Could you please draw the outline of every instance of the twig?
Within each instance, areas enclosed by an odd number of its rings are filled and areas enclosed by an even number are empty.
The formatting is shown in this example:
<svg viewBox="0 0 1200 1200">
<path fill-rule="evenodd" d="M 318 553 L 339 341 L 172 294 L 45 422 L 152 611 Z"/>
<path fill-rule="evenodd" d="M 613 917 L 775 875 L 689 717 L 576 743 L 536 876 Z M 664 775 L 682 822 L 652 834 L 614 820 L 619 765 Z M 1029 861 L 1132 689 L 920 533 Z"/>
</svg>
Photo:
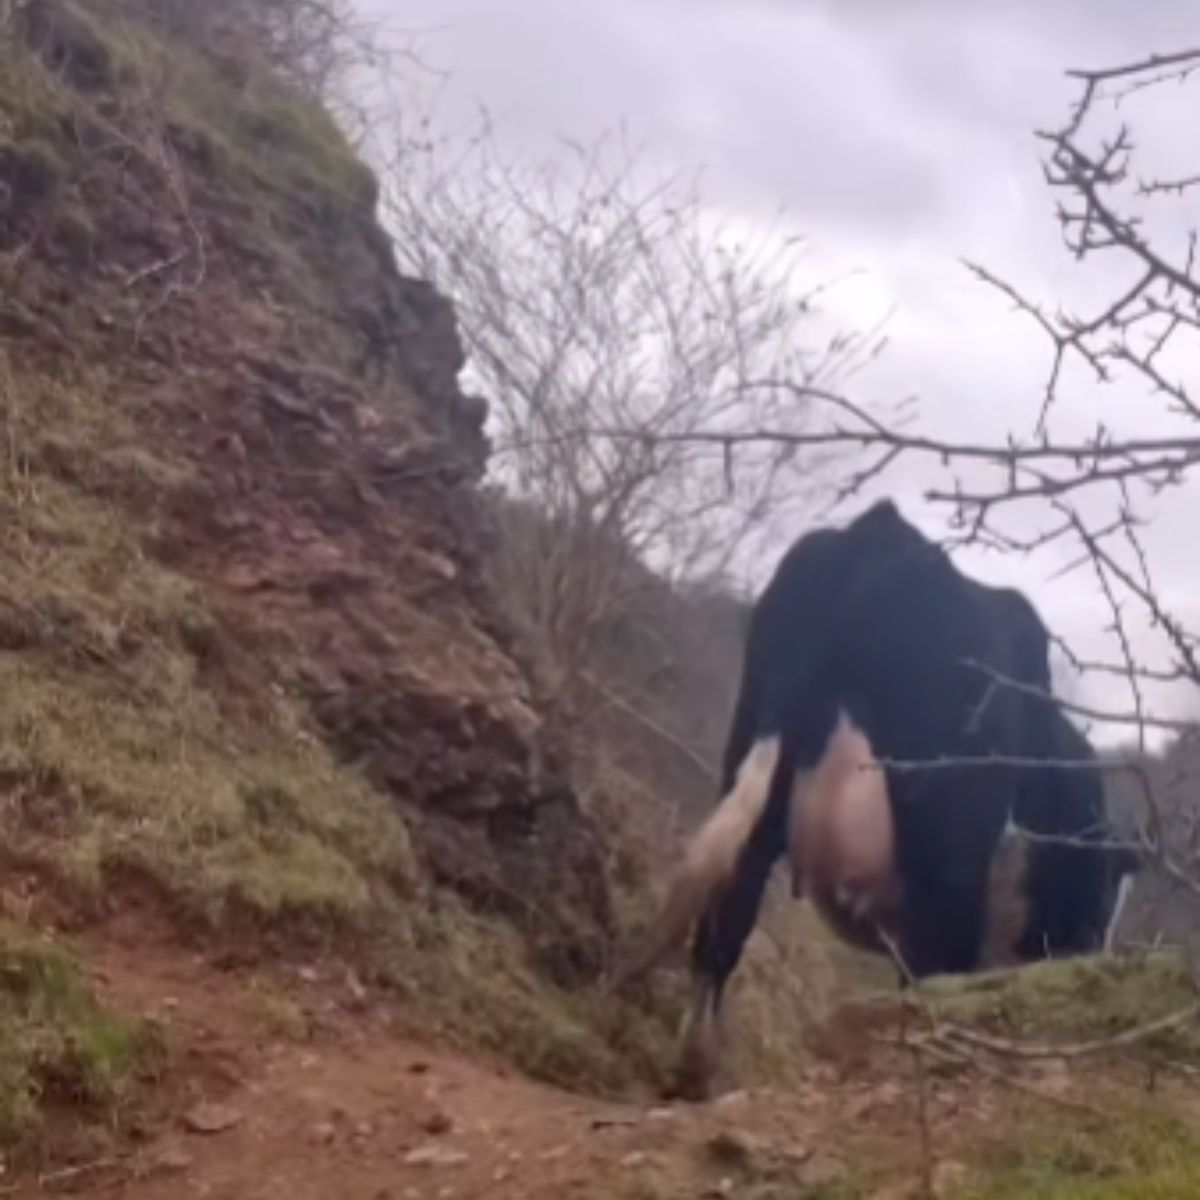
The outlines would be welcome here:
<svg viewBox="0 0 1200 1200">
<path fill-rule="evenodd" d="M 949 1037 L 1003 1057 L 1025 1060 L 1052 1059 L 1075 1059 L 1104 1053 L 1141 1042 L 1156 1035 L 1193 1022 L 1200 1016 L 1200 1002 L 1194 1002 L 1165 1016 L 1105 1038 L 1060 1046 L 1027 1044 L 980 1033 L 954 1024 L 942 1023 L 939 1032 L 942 1037 Z"/>
<path fill-rule="evenodd" d="M 1077 1099 L 1046 1092 L 962 1050 L 927 1039 L 924 1044 L 925 1052 L 931 1057 L 953 1065 L 969 1069 L 1012 1089 L 1052 1105 L 1098 1117 L 1104 1115 L 1098 1108 Z M 878 1042 L 895 1046 L 896 1042 L 873 1035 Z"/>
<path fill-rule="evenodd" d="M 120 1168 L 124 1165 L 119 1160 L 108 1158 L 73 1166 L 66 1167 L 40 1174 L 37 1181 L 40 1188 L 51 1189 L 73 1182 L 82 1177 L 113 1168 Z"/>
<path fill-rule="evenodd" d="M 991 681 L 1008 690 L 1052 703 L 1060 710 L 1103 723 L 1121 725 L 1135 725 L 1141 728 L 1154 728 L 1181 734 L 1189 734 L 1200 729 L 1200 722 L 1153 716 L 1141 709 L 1132 713 L 1103 709 L 1063 699 L 1041 688 L 1015 679 L 977 660 L 964 658 L 963 664 L 987 675 Z M 1127 678 L 1138 673 L 1136 667 L 1120 669 L 1121 675 Z"/>
<path fill-rule="evenodd" d="M 679 738 L 631 702 L 618 694 L 588 671 L 580 675 L 584 682 L 602 696 L 604 700 L 637 722 L 645 729 L 676 751 L 710 783 L 720 776 L 715 765 L 704 758 Z"/>
</svg>

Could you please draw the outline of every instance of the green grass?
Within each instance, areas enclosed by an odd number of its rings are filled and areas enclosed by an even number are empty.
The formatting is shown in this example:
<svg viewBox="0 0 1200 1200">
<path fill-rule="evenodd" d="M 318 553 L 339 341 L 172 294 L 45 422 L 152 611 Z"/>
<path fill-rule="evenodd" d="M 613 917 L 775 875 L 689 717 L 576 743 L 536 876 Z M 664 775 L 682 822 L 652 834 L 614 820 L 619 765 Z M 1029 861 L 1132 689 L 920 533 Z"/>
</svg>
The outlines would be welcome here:
<svg viewBox="0 0 1200 1200">
<path fill-rule="evenodd" d="M 21 373 L 0 357 L 0 439 L 11 451 L 0 463 L 0 551 L 6 567 L 0 585 L 0 774 L 10 783 L 0 825 L 11 839 L 37 845 L 77 889 L 99 892 L 112 867 L 133 867 L 152 876 L 201 915 L 218 920 L 230 905 L 272 917 L 299 913 L 360 922 L 370 909 L 372 888 L 382 883 L 402 893 L 416 875 L 406 831 L 395 808 L 353 768 L 340 764 L 309 734 L 297 704 L 264 687 L 251 721 L 203 678 L 202 653 L 221 639 L 201 587 L 146 552 L 158 529 L 151 495 L 162 505 L 191 479 L 187 466 L 138 448 L 129 423 L 101 386 L 63 388 Z"/>
<path fill-rule="evenodd" d="M 1200 1127 L 1195 1110 L 1186 1118 L 1163 1098 L 1147 1094 L 1131 1098 L 1127 1085 L 1122 1091 L 1097 1086 L 1088 1098 L 1104 1115 L 1066 1115 L 1040 1105 L 1037 1122 L 1019 1117 L 976 1157 L 969 1183 L 951 1195 L 950 1200 L 1173 1200 L 1200 1195 Z M 1183 1011 L 1196 1001 L 1196 990 L 1183 954 L 1164 950 L 1140 952 L 1117 958 L 1091 957 L 1050 962 L 970 978 L 933 980 L 924 988 L 926 1000 L 940 1019 L 1027 1044 L 1098 1042 Z M 1200 1022 L 1193 1020 L 1082 1060 L 1077 1069 L 1082 1077 L 1090 1070 L 1102 1082 L 1105 1066 L 1122 1057 L 1148 1067 L 1167 1061 L 1186 1064 L 1200 1062 Z"/>
<path fill-rule="evenodd" d="M 286 1041 L 303 1042 L 309 1039 L 311 1032 L 309 1019 L 302 1005 L 282 987 L 270 980 L 258 979 L 251 982 L 244 1004 L 251 1017 L 258 1021 L 268 1036 Z"/>
<path fill-rule="evenodd" d="M 175 79 L 173 115 L 196 140 L 198 151 L 216 171 L 216 181 L 244 191 L 251 187 L 289 207 L 308 208 L 310 215 L 330 214 L 335 200 L 369 217 L 377 196 L 377 183 L 371 171 L 356 157 L 338 127 L 325 111 L 258 74 L 236 88 L 210 61 L 185 49 L 181 72 Z"/>
<path fill-rule="evenodd" d="M 1200 1129 L 1193 1118 L 1189 1123 L 1162 1104 L 1146 1102 L 1118 1109 L 1102 1120 L 1064 1124 L 1044 1118 L 1035 1126 L 1022 1125 L 982 1155 L 965 1186 L 952 1194 L 949 1200 L 1190 1200 L 1200 1194 Z"/>
<path fill-rule="evenodd" d="M 925 995 L 941 1018 L 1003 1037 L 1041 1042 L 1101 1040 L 1178 1012 L 1196 1000 L 1196 990 L 1183 954 L 1163 949 L 1117 957 L 1085 957 L 1039 963 L 1014 971 L 995 972 L 967 978 L 934 980 L 925 986 Z M 1138 1041 L 1138 1054 L 1162 1054 L 1184 1059 L 1200 1060 L 1200 1021 L 1193 1021 Z"/>
<path fill-rule="evenodd" d="M 7 925 L 0 927 L 0 1145 L 11 1146 L 28 1137 L 37 1128 L 41 1109 L 48 1100 L 67 1101 L 105 1114 L 121 1103 L 133 1069 L 151 1053 L 157 1042 L 149 1028 L 124 1021 L 103 1009 L 92 997 L 74 961 L 61 949 Z"/>
<path fill-rule="evenodd" d="M 340 280 L 378 281 L 378 249 L 387 243 L 373 224 L 379 184 L 325 109 L 250 63 L 231 59 L 237 48 L 226 44 L 220 54 L 163 23 L 138 21 L 135 7 L 118 0 L 61 1 L 37 8 L 43 26 L 32 37 L 36 55 L 15 35 L 0 36 L 0 173 L 11 187 L 10 215 L 43 213 L 70 261 L 86 264 L 103 234 L 104 213 L 79 182 L 81 132 L 135 174 L 165 211 L 176 211 L 180 200 L 170 176 L 182 165 L 191 204 L 236 217 L 222 224 L 226 233 L 236 233 L 242 254 L 270 264 L 276 283 L 290 290 L 293 301 L 329 309 Z M 147 154 L 129 152 L 144 137 L 148 122 L 155 122 L 170 158 L 154 143 Z M 112 135 L 128 118 L 132 135 Z"/>
</svg>

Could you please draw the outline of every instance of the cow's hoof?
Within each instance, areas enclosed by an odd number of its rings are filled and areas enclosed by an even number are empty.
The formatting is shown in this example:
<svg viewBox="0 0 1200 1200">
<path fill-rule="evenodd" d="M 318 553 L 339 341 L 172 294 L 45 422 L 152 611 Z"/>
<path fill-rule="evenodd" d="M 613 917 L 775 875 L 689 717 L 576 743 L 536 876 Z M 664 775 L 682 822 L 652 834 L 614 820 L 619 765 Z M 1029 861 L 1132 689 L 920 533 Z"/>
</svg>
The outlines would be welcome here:
<svg viewBox="0 0 1200 1200">
<path fill-rule="evenodd" d="M 718 1058 L 715 1047 L 704 1039 L 695 1039 L 685 1045 L 677 1065 L 672 1091 L 673 1098 L 693 1103 L 700 1103 L 712 1099 L 715 1090 L 714 1086 L 718 1068 Z"/>
</svg>

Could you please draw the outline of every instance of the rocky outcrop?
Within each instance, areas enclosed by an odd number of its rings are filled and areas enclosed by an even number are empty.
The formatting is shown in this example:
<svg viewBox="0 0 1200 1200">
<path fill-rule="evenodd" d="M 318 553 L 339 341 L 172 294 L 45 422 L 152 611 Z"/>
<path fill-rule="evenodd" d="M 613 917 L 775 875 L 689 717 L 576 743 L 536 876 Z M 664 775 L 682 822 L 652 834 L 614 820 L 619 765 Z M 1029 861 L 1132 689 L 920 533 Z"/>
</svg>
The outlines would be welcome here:
<svg viewBox="0 0 1200 1200">
<path fill-rule="evenodd" d="M 187 471 L 125 499 L 156 516 L 152 553 L 201 584 L 213 625 L 196 643 L 197 663 L 215 690 L 248 706 L 274 688 L 305 697 L 313 735 L 323 737 L 403 807 L 434 877 L 476 902 L 522 921 L 537 945 L 570 944 L 556 970 L 578 977 L 599 967 L 590 947 L 608 928 L 608 899 L 598 846 L 550 753 L 528 676 L 512 655 L 481 578 L 482 525 L 474 488 L 487 463 L 486 404 L 458 387 L 463 355 L 451 306 L 426 283 L 403 277 L 374 214 L 377 186 L 323 113 L 195 43 L 167 44 L 172 70 L 150 108 L 137 88 L 123 89 L 123 48 L 106 42 L 80 5 L 42 2 L 25 6 L 31 51 L 67 63 L 71 39 L 86 30 L 88 71 L 60 71 L 53 106 L 39 99 L 0 143 L 0 164 L 10 186 L 0 202 L 0 250 L 22 265 L 6 279 L 0 311 L 5 349 L 63 379 L 99 366 L 147 445 L 166 448 Z M 531 900 L 530 888 L 556 896 L 553 906 Z"/>
</svg>

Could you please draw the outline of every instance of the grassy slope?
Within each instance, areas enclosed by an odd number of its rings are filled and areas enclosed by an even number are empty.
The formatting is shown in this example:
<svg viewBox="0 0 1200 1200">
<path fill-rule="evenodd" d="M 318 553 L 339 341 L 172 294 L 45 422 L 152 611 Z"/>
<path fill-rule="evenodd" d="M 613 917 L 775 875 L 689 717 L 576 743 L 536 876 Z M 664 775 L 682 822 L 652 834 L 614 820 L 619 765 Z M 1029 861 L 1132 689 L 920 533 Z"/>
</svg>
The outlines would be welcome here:
<svg viewBox="0 0 1200 1200">
<path fill-rule="evenodd" d="M 1134 1044 L 1085 1056 L 1071 1063 L 1071 1070 L 1081 1082 L 1094 1073 L 1098 1086 L 1083 1086 L 1081 1099 L 1097 1108 L 1095 1116 L 1029 1100 L 1014 1091 L 1010 1119 L 971 1155 L 969 1178 L 951 1195 L 957 1200 L 1175 1200 L 1200 1195 L 1200 1115 L 1194 1105 L 1157 1081 L 1171 1077 L 1172 1063 L 1191 1073 L 1200 1062 L 1200 1022 L 1195 1019 L 1139 1039 Z M 1015 973 L 1001 972 L 967 981 L 938 980 L 929 988 L 929 1003 L 941 1019 L 993 1037 L 1042 1046 L 1093 1044 L 1181 1012 L 1195 1004 L 1196 992 L 1186 957 L 1172 952 L 1139 953 L 1120 960 L 1047 963 Z M 1000 1059 L 999 1065 L 1009 1072 L 1014 1064 Z"/>
<path fill-rule="evenodd" d="M 53 374 L 0 339 L 0 563 L 0 810 L 6 858 L 49 866 L 64 888 L 87 906 L 101 901 L 114 867 L 150 876 L 191 913 L 214 921 L 247 908 L 268 917 L 296 913 L 358 921 L 370 909 L 373 880 L 410 881 L 415 871 L 403 826 L 384 798 L 302 732 L 301 715 L 282 696 L 251 729 L 229 718 L 202 680 L 196 649 L 214 636 L 213 622 L 195 582 L 157 561 L 152 551 L 163 508 L 192 475 L 192 465 L 140 436 L 137 417 L 101 360 L 81 370 Z M 107 1112 L 119 1100 L 137 1049 L 135 1031 L 96 1007 L 67 955 L 10 926 L 0 951 L 0 1144 L 20 1144 L 35 1132 L 45 1104 L 67 1100 Z M 0 272 L 18 272 L 36 226 L 20 220 L 38 206 L 53 220 L 48 236 L 83 253 L 104 230 L 68 188 L 80 152 L 68 133 L 78 97 L 19 46 L 0 41 L 0 177 L 13 185 L 5 214 L 18 231 L 0 256 Z M 124 38 L 109 42 L 88 22 L 102 63 L 127 67 L 134 45 Z M 8 301 L 0 310 L 21 328 L 19 304 Z"/>
<path fill-rule="evenodd" d="M 0 492 L 5 570 L 0 589 L 3 653 L 0 657 L 0 769 L 8 783 L 5 812 L 12 843 L 45 856 L 84 894 L 101 887 L 105 867 L 117 864 L 146 871 L 187 904 L 214 917 L 230 904 L 244 904 L 269 916 L 304 911 L 359 916 L 369 904 L 369 876 L 410 879 L 413 871 L 403 826 L 381 796 L 304 734 L 299 713 L 282 697 L 252 729 L 238 725 L 204 684 L 193 647 L 213 634 L 202 594 L 190 580 L 157 562 L 145 549 L 154 536 L 153 518 L 139 519 L 130 505 L 92 492 L 87 481 L 152 492 L 186 477 L 187 467 L 141 451 L 100 378 L 61 386 L 0 360 L 0 405 L 12 450 Z"/>
<path fill-rule="evenodd" d="M 665 1049 L 666 1020 L 554 987 L 528 962 L 527 947 L 505 919 L 474 912 L 452 894 L 432 888 L 413 852 L 406 821 L 387 795 L 316 736 L 304 698 L 282 687 L 254 687 L 243 697 L 211 663 L 229 657 L 225 628 L 203 583 L 159 550 L 173 505 L 187 501 L 197 466 L 174 442 L 148 433 L 153 416 L 127 386 L 122 361 L 129 330 L 108 337 L 107 318 L 98 338 L 87 326 L 69 329 L 86 351 L 47 368 L 49 329 L 0 346 L 0 777 L 5 781 L 0 818 L 9 857 L 50 869 L 59 886 L 85 907 L 108 904 L 114 882 L 132 877 L 151 884 L 187 921 L 242 932 L 246 921 L 288 926 L 341 951 L 358 952 L 445 1031 L 481 1041 L 543 1076 L 613 1086 L 654 1073 Z M 236 91 L 215 65 L 188 44 L 165 44 L 94 5 L 57 5 L 76 55 L 90 67 L 87 90 L 12 40 L 0 43 L 0 166 L 20 186 L 0 226 L 0 271 L 18 272 L 33 258 L 48 275 L 95 271 L 112 249 L 110 215 L 79 179 L 106 169 L 81 143 L 77 131 L 102 109 L 122 119 L 151 79 L 166 122 L 206 173 L 189 182 L 191 203 L 236 220 L 291 296 L 314 296 L 329 282 L 305 250 L 303 215 L 325 228 L 344 205 L 370 209 L 375 184 L 325 115 L 263 78 Z M 19 302 L 0 305 L 26 336 Z"/>
<path fill-rule="evenodd" d="M 1200 1134 L 1193 1119 L 1182 1117 L 1158 1104 L 1139 1103 L 1116 1110 L 1105 1121 L 1075 1122 L 1045 1118 L 1008 1131 L 1007 1140 L 983 1151 L 972 1178 L 954 1196 L 954 1200 L 1188 1200 L 1200 1194 Z"/>
<path fill-rule="evenodd" d="M 124 1020 L 98 1006 L 73 960 L 58 948 L 7 923 L 0 927 L 0 1144 L 21 1154 L 34 1149 L 44 1113 L 51 1106 L 66 1104 L 111 1122 L 119 1113 L 135 1067 L 151 1063 L 158 1047 L 153 1026 Z"/>
</svg>

